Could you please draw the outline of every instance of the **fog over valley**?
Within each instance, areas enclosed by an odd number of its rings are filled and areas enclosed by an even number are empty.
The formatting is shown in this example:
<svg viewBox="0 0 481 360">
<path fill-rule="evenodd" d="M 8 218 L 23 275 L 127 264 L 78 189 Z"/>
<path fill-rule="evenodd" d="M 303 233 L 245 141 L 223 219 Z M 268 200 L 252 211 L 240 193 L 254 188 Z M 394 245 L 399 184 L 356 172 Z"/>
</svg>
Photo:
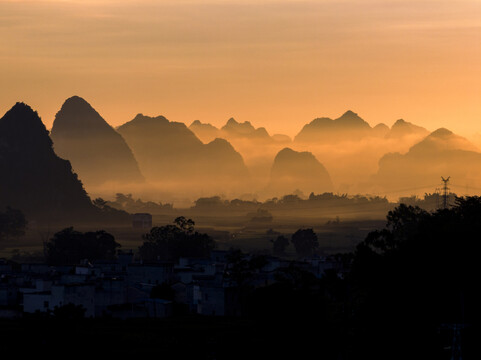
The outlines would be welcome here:
<svg viewBox="0 0 481 360">
<path fill-rule="evenodd" d="M 217 128 L 207 122 L 196 120 L 189 125 L 167 119 L 161 115 L 149 116 L 140 113 L 121 126 L 114 128 L 83 98 L 74 96 L 65 101 L 54 120 L 50 135 L 56 155 L 70 162 L 72 169 L 92 198 L 114 199 L 116 193 L 131 193 L 142 199 L 173 203 L 177 207 L 191 206 L 199 197 L 220 196 L 225 199 L 253 199 L 261 201 L 294 193 L 307 197 L 310 193 L 319 194 L 330 192 L 338 194 L 382 196 L 396 202 L 400 196 L 416 195 L 421 197 L 426 193 L 431 193 L 441 186 L 441 176 L 451 176 L 452 185 L 464 194 L 471 194 L 481 187 L 481 176 L 477 170 L 480 154 L 478 147 L 474 143 L 443 128 L 432 131 L 402 119 L 396 120 L 390 128 L 383 123 L 372 126 L 359 115 L 350 110 L 335 119 L 320 117 L 309 122 L 296 134 L 271 134 L 265 127 L 256 127 L 248 121 L 240 122 L 231 117 L 222 128 Z"/>
<path fill-rule="evenodd" d="M 162 115 L 148 116 L 140 113 L 126 123 L 114 129 L 84 98 L 73 96 L 65 101 L 55 118 L 49 135 L 56 155 L 70 162 L 72 169 L 92 198 L 113 199 L 116 193 L 131 193 L 142 199 L 174 203 L 174 206 L 187 207 L 200 197 L 219 196 L 225 199 L 255 199 L 261 201 L 297 192 L 303 196 L 328 192 L 353 195 L 360 194 L 385 197 L 395 202 L 400 196 L 417 195 L 434 192 L 441 186 L 441 176 L 451 176 L 453 184 L 464 194 L 471 194 L 481 187 L 481 177 L 478 170 L 481 153 L 474 143 L 445 129 L 429 130 L 401 119 L 394 122 L 391 128 L 384 124 L 371 125 L 350 109 L 336 119 L 321 117 L 310 121 L 295 135 L 270 134 L 267 128 L 256 127 L 248 121 L 240 122 L 231 117 L 221 129 L 195 119 L 190 125 L 165 119 Z M 15 126 L 25 126 L 18 131 L 33 132 L 18 120 Z M 7 125 L 7 114 L 1 121 Z M 22 150 L 28 153 L 30 144 Z M 4 131 L 4 136 L 13 137 Z"/>
</svg>

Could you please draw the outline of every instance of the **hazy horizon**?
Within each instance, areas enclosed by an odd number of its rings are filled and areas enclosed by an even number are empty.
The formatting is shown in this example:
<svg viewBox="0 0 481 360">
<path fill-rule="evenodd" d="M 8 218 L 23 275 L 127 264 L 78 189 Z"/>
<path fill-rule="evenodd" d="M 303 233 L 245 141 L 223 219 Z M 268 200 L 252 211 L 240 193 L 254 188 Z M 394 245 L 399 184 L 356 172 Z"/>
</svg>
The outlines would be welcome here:
<svg viewBox="0 0 481 360">
<path fill-rule="evenodd" d="M 76 94 L 88 100 L 111 125 L 118 126 L 130 120 L 138 113 L 151 116 L 163 115 L 170 120 L 188 123 L 197 120 L 221 127 L 230 116 L 241 122 L 250 121 L 255 127 L 267 127 L 271 134 L 283 133 L 293 137 L 307 122 L 322 116 L 337 118 L 350 108 L 373 126 L 381 122 L 390 126 L 399 118 L 434 130 L 442 126 L 466 137 L 481 131 L 481 48 L 475 45 L 481 41 L 481 2 L 475 0 L 453 1 L 430 0 L 418 1 L 300 1 L 274 0 L 261 3 L 235 0 L 199 1 L 51 1 L 0 1 L 0 77 L 5 85 L 0 88 L 0 112 L 4 113 L 17 101 L 24 101 L 37 110 L 49 129 L 64 99 Z"/>
<path fill-rule="evenodd" d="M 481 46 L 481 2 L 476 0 L 369 1 L 296 0 L 244 1 L 237 0 L 133 1 L 0 1 L 0 114 L 4 114 L 19 100 L 37 111 L 47 129 L 51 128 L 66 99 L 78 95 L 91 105 L 73 107 L 62 116 L 64 124 L 51 134 L 56 154 L 68 160 L 91 196 L 113 197 L 116 192 L 128 192 L 148 200 L 161 196 L 194 200 L 200 196 L 222 195 L 228 198 L 243 196 L 265 198 L 300 191 L 304 193 L 330 191 L 353 194 L 369 194 L 393 197 L 435 191 L 441 184 L 440 176 L 452 176 L 451 184 L 469 194 L 481 188 L 481 122 Z M 221 128 L 231 116 L 239 123 L 249 122 L 254 126 L 201 134 L 201 129 L 191 129 L 195 136 L 181 125 L 148 119 L 159 115 L 188 127 L 195 120 Z M 418 126 L 388 136 L 386 127 L 371 129 L 382 122 L 390 128 L 399 118 Z M 336 125 L 310 124 L 316 118 L 338 119 L 349 110 L 354 111 Z M 284 134 L 292 138 L 304 131 L 304 135 L 292 143 L 283 137 L 269 138 L 263 128 L 271 135 Z M 428 138 L 427 134 L 444 127 L 454 133 L 440 132 Z M 144 115 L 143 120 L 127 126 L 139 113 Z M 228 141 L 211 141 L 220 136 Z M 112 132 L 105 122 L 120 132 Z M 287 146 L 295 151 L 282 152 Z M 235 133 L 247 130 L 251 135 Z"/>
</svg>

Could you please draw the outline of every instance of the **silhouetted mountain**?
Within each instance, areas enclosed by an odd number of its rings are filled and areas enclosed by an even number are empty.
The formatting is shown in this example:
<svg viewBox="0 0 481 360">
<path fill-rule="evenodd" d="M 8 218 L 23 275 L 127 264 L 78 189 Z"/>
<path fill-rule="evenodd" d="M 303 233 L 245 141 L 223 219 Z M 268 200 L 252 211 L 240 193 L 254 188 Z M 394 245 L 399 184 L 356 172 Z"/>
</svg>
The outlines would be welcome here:
<svg viewBox="0 0 481 360">
<path fill-rule="evenodd" d="M 479 152 L 478 148 L 466 139 L 453 133 L 449 129 L 441 128 L 433 132 L 416 145 L 412 146 L 409 152 L 411 155 L 422 156 L 428 154 L 438 154 L 447 151 L 459 150 Z"/>
<path fill-rule="evenodd" d="M 212 141 L 217 138 L 222 136 L 220 130 L 216 127 L 208 123 L 203 123 L 199 120 L 195 120 L 189 127 L 190 130 L 201 140 L 205 143 Z"/>
<path fill-rule="evenodd" d="M 369 124 L 361 118 L 359 117 L 357 113 L 355 113 L 350 110 L 347 110 L 341 117 L 336 119 L 335 121 L 339 127 L 342 127 L 346 129 L 355 129 L 353 128 L 366 130 L 371 128 Z"/>
<path fill-rule="evenodd" d="M 441 127 L 410 148 L 406 154 L 394 153 L 387 154 L 380 159 L 378 173 L 372 179 L 384 189 L 399 189 L 413 187 L 419 187 L 424 185 L 433 187 L 430 191 L 434 191 L 434 186 L 440 183 L 441 176 L 451 176 L 452 180 L 456 182 L 457 186 L 479 186 L 479 181 L 481 174 L 481 154 L 476 147 L 463 137 L 457 135 Z"/>
<path fill-rule="evenodd" d="M 203 178 L 215 180 L 219 177 L 229 176 L 233 177 L 241 175 L 247 175 L 247 170 L 243 162 L 242 158 L 226 140 L 216 139 L 205 146 L 184 123 L 171 122 L 162 116 L 150 117 L 139 114 L 131 121 L 119 127 L 118 130 L 130 145 L 141 167 L 143 173 L 151 180 L 162 181 L 178 180 L 195 182 Z"/>
<path fill-rule="evenodd" d="M 227 122 L 221 129 L 224 132 L 228 134 L 228 137 L 240 138 L 259 139 L 269 139 L 270 137 L 268 133 L 264 127 L 256 128 L 248 121 L 241 123 L 237 122 L 234 118 L 230 118 Z"/>
<path fill-rule="evenodd" d="M 393 125 L 390 130 L 386 135 L 386 138 L 396 138 L 398 139 L 403 137 L 412 135 L 425 136 L 429 133 L 425 128 L 415 125 L 409 122 L 404 121 L 403 119 L 398 119 Z"/>
<path fill-rule="evenodd" d="M 223 138 L 233 143 L 237 146 L 245 147 L 250 142 L 254 142 L 256 146 L 259 145 L 286 144 L 292 141 L 289 136 L 282 134 L 275 134 L 271 136 L 264 127 L 256 128 L 248 121 L 241 123 L 237 122 L 234 118 L 230 118 L 222 128 L 220 129 L 210 124 L 200 122 L 199 120 L 195 120 L 189 127 L 195 134 L 200 139 L 205 143 L 207 143 L 217 138 Z"/>
<path fill-rule="evenodd" d="M 279 143 L 288 143 L 292 142 L 292 140 L 288 135 L 282 134 L 275 134 L 270 137 L 275 141 Z"/>
<path fill-rule="evenodd" d="M 291 193 L 297 189 L 305 193 L 322 193 L 332 191 L 333 187 L 329 174 L 325 168 L 315 157 L 311 152 L 298 152 L 288 148 L 283 148 L 276 156 L 271 171 L 271 175 L 269 191 L 278 194 L 284 194 Z"/>
<path fill-rule="evenodd" d="M 228 178 L 237 177 L 245 178 L 247 175 L 247 169 L 244 164 L 243 158 L 233 147 L 228 141 L 224 139 L 217 138 L 209 143 L 203 146 L 203 157 L 197 161 L 200 166 L 199 171 L 215 174 Z"/>
<path fill-rule="evenodd" d="M 16 103 L 0 120 L 0 209 L 8 205 L 24 212 L 30 220 L 35 219 L 52 222 L 70 219 L 91 219 L 99 215 L 99 209 L 94 206 L 72 169 L 69 161 L 61 159 L 54 153 L 48 132 L 37 113 L 24 103 Z"/>
<path fill-rule="evenodd" d="M 63 158 L 68 159 L 87 187 L 94 185 L 98 185 L 108 182 L 134 183 L 143 181 L 138 165 L 131 150 L 121 135 L 114 130 L 88 102 L 76 95 L 66 100 L 57 114 L 51 132 L 51 137 L 54 142 L 54 148 L 56 153 Z"/>
<path fill-rule="evenodd" d="M 120 134 L 124 137 L 134 153 L 140 165 L 142 172 L 147 178 L 154 179 L 163 179 L 172 177 L 180 173 L 184 173 L 190 167 L 194 160 L 192 156 L 197 153 L 203 144 L 183 123 L 175 122 L 171 122 L 162 116 L 151 117 L 138 114 L 134 119 L 124 124 L 117 129 Z"/>
<path fill-rule="evenodd" d="M 386 136 L 389 132 L 390 131 L 389 127 L 385 124 L 384 123 L 380 123 L 371 129 L 374 136 L 378 137 L 382 137 Z"/>
<path fill-rule="evenodd" d="M 372 135 L 372 129 L 368 123 L 361 118 L 355 113 L 349 110 L 340 117 L 334 120 L 325 117 L 321 118 L 317 118 L 305 125 L 301 131 L 296 135 L 294 140 L 297 142 L 311 142 L 328 141 L 351 140 L 355 140 L 365 136 Z"/>
</svg>

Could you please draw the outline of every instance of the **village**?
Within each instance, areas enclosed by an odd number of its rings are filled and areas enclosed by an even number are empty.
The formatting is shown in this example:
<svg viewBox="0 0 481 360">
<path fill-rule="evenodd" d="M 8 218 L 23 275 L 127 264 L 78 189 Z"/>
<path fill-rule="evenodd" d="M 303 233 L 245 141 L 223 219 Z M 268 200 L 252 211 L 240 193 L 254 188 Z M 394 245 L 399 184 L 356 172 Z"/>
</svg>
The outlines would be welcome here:
<svg viewBox="0 0 481 360">
<path fill-rule="evenodd" d="M 90 318 L 109 317 L 122 319 L 137 318 L 163 318 L 173 316 L 175 306 L 182 306 L 186 313 L 213 316 L 244 316 L 240 299 L 246 284 L 254 288 L 266 287 L 276 282 L 280 271 L 295 267 L 320 278 L 328 271 L 342 277 L 345 269 L 340 261 L 333 257 L 324 257 L 316 256 L 299 261 L 287 260 L 272 256 L 257 257 L 257 266 L 248 266 L 249 262 L 255 263 L 256 256 L 239 253 L 241 262 L 234 263 L 226 259 L 234 252 L 221 250 L 213 250 L 209 258 L 180 258 L 177 263 L 162 261 L 145 263 L 141 260 L 136 260 L 132 250 L 119 250 L 116 259 L 107 261 L 100 260 L 91 262 L 87 259 L 78 264 L 55 266 L 35 263 L 17 263 L 4 259 L 0 259 L 0 318 L 18 318 L 28 314 L 53 314 L 60 308 L 73 305 L 84 310 L 84 316 Z M 239 270 L 240 263 L 248 265 L 243 270 Z M 165 292 L 155 290 L 168 288 Z"/>
</svg>

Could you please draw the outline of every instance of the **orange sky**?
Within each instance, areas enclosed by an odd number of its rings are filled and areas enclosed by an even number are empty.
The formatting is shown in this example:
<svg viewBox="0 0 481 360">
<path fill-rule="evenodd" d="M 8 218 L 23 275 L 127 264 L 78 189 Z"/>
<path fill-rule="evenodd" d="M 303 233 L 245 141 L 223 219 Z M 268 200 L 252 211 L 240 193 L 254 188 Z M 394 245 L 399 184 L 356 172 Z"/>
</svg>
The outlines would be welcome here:
<svg viewBox="0 0 481 360">
<path fill-rule="evenodd" d="M 344 0 L 295 1 L 207 0 L 27 1 L 0 1 L 0 117 L 17 101 L 24 101 L 38 111 L 47 127 L 51 126 L 55 114 L 68 96 L 80 95 L 90 102 L 111 125 L 119 125 L 131 119 L 139 112 L 149 115 L 163 115 L 172 120 L 189 123 L 196 119 L 221 126 L 231 115 L 240 121 L 250 120 L 255 126 L 265 126 L 272 133 L 296 134 L 306 122 L 321 116 L 337 117 L 350 108 L 373 125 L 382 122 L 390 125 L 399 118 L 433 129 L 443 126 L 463 135 L 481 131 L 481 0 L 475 0 Z"/>
</svg>

